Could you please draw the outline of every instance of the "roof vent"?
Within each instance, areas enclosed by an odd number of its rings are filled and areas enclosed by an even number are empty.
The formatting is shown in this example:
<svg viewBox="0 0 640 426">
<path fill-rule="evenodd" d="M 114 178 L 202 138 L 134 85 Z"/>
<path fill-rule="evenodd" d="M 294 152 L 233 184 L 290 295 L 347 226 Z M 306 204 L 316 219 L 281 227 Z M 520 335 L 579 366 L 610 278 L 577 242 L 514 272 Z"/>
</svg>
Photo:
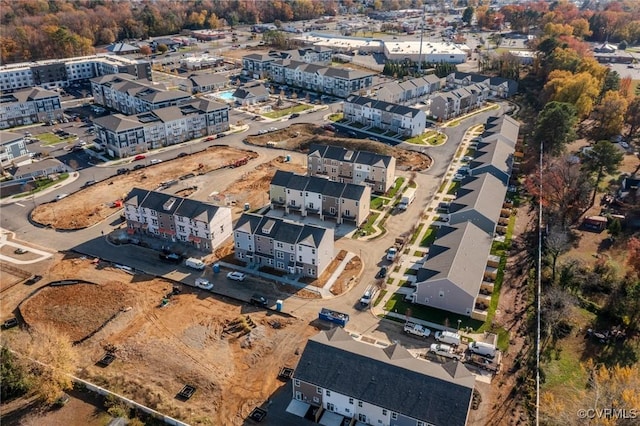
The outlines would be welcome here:
<svg viewBox="0 0 640 426">
<path fill-rule="evenodd" d="M 168 211 L 172 208 L 176 201 L 176 199 L 175 197 L 171 197 L 170 199 L 166 201 L 163 205 L 163 209 L 166 211 Z"/>
<path fill-rule="evenodd" d="M 346 152 L 344 156 L 344 159 L 348 161 L 353 157 L 354 152 L 350 150 Z"/>
<path fill-rule="evenodd" d="M 263 233 L 269 235 L 272 230 L 273 226 L 275 225 L 275 221 L 273 220 L 268 220 L 264 226 L 263 225 L 262 231 Z"/>
</svg>

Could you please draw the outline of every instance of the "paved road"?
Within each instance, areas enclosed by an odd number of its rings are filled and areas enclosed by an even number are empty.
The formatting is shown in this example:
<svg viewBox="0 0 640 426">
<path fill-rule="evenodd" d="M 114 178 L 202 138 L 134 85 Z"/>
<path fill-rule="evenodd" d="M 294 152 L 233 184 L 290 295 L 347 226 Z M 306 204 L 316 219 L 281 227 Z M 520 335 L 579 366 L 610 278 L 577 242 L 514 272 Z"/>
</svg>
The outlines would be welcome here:
<svg viewBox="0 0 640 426">
<path fill-rule="evenodd" d="M 402 144 L 401 147 L 426 152 L 434 159 L 434 164 L 429 170 L 417 173 L 415 179 L 419 187 L 418 196 L 406 211 L 392 217 L 384 224 L 388 233 L 372 241 L 365 242 L 344 238 L 336 242 L 337 249 L 345 249 L 360 256 L 366 266 L 359 283 L 342 296 L 326 300 L 307 300 L 294 297 L 286 297 L 282 292 L 270 291 L 270 297 L 285 298 L 285 311 L 304 318 L 315 319 L 320 308 L 324 306 L 350 314 L 351 319 L 347 327 L 352 332 L 369 335 L 382 341 L 400 341 L 408 346 L 424 346 L 424 342 L 401 334 L 396 323 L 381 321 L 368 311 L 358 311 L 355 307 L 366 286 L 374 282 L 374 277 L 380 266 L 389 264 L 384 258 L 386 249 L 392 245 L 396 236 L 408 232 L 420 217 L 439 187 L 451 161 L 467 128 L 485 121 L 487 117 L 499 114 L 501 110 L 492 110 L 471 116 L 460 125 L 443 129 L 449 138 L 446 144 L 438 147 L 424 147 Z M 3 206 L 2 227 L 14 231 L 17 238 L 58 250 L 75 249 L 84 253 L 121 263 L 159 275 L 168 275 L 171 279 L 193 281 L 198 275 L 182 267 L 171 267 L 157 263 L 157 252 L 134 246 L 121 246 L 116 249 L 107 243 L 103 236 L 121 224 L 118 213 L 94 227 L 74 232 L 62 232 L 34 227 L 26 218 L 29 210 L 36 204 L 48 201 L 63 192 L 68 193 L 77 189 L 88 179 L 103 179 L 114 174 L 118 166 L 91 167 L 81 171 L 79 179 L 71 184 L 30 202 L 18 203 Z M 246 121 L 246 114 L 233 111 L 232 120 L 244 119 L 251 127 L 247 132 L 231 135 L 219 140 L 178 145 L 156 154 L 149 154 L 146 161 L 155 158 L 167 160 L 188 149 L 198 150 L 220 143 L 241 148 L 249 148 L 259 153 L 259 158 L 242 167 L 215 172 L 215 179 L 221 186 L 211 183 L 194 194 L 194 199 L 205 200 L 212 191 L 221 190 L 240 173 L 252 170 L 257 162 L 264 162 L 281 155 L 284 151 L 245 145 L 242 141 L 248 134 L 256 134 L 259 130 L 274 127 L 281 128 L 293 123 L 306 122 L 320 122 L 328 110 L 321 110 L 284 122 L 264 122 Z M 259 290 L 264 283 L 247 284 L 241 287 L 229 282 L 220 275 L 211 278 L 217 291 L 245 300 L 253 290 Z M 305 162 L 304 155 L 293 153 L 293 161 Z"/>
</svg>

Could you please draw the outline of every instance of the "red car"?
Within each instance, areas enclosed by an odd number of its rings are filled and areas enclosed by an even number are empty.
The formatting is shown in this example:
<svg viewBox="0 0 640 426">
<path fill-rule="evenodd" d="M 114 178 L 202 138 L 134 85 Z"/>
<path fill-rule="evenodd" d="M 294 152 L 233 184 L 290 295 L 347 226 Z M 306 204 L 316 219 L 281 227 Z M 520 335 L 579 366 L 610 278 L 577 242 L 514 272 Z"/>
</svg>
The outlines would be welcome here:
<svg viewBox="0 0 640 426">
<path fill-rule="evenodd" d="M 216 137 L 214 136 L 210 136 L 206 138 L 205 137 L 204 141 L 212 141 L 216 139 Z"/>
<path fill-rule="evenodd" d="M 137 161 L 145 159 L 147 157 L 144 155 L 136 155 L 133 160 L 133 161 Z"/>
</svg>

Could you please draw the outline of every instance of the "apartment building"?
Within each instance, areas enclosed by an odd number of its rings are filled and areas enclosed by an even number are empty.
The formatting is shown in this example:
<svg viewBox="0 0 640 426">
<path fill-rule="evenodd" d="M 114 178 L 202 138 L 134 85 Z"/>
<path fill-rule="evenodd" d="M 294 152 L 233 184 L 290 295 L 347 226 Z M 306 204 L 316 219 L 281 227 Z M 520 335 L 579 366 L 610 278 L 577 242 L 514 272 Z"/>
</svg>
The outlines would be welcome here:
<svg viewBox="0 0 640 426">
<path fill-rule="evenodd" d="M 135 60 L 115 55 L 99 54 L 88 56 L 11 64 L 0 66 L 0 91 L 5 92 L 39 86 L 48 89 L 64 87 L 96 77 L 108 74 L 125 73 L 135 78 L 152 80 L 151 65 L 147 60 Z"/>
<path fill-rule="evenodd" d="M 333 50 L 322 46 L 312 46 L 303 48 L 295 49 L 284 51 L 272 51 L 268 54 L 257 54 L 257 53 L 246 55 L 242 58 L 243 68 L 246 74 L 252 75 L 255 78 L 264 78 L 270 76 L 271 64 L 277 60 L 292 60 L 300 62 L 329 65 L 331 62 Z"/>
<path fill-rule="evenodd" d="M 269 75 L 274 82 L 344 98 L 350 94 L 371 87 L 373 80 L 374 73 L 307 63 L 288 59 L 271 61 Z"/>
<path fill-rule="evenodd" d="M 25 139 L 25 136 L 21 134 L 0 130 L 0 168 L 3 169 L 10 167 L 16 162 L 28 157 L 29 153 Z"/>
<path fill-rule="evenodd" d="M 133 188 L 124 199 L 124 212 L 127 223 L 127 232 L 133 235 L 139 233 L 153 236 L 170 241 L 191 244 L 196 248 L 203 251 L 212 252 L 232 234 L 231 208 L 220 207 L 207 203 L 163 193 L 137 188 Z"/>
<path fill-rule="evenodd" d="M 60 119 L 63 114 L 59 93 L 37 87 L 27 89 L 17 90 L 12 93 L 0 94 L 0 129 L 5 129 L 20 126 Z"/>
<path fill-rule="evenodd" d="M 331 219 L 340 224 L 346 221 L 359 226 L 366 221 L 369 214 L 371 191 L 369 186 L 335 182 L 322 177 L 297 175 L 291 172 L 277 170 L 270 184 L 270 201 L 272 209 L 283 208 L 286 214 L 293 213 L 299 214 L 304 217 L 312 215 L 322 220 Z"/>
<path fill-rule="evenodd" d="M 91 86 L 95 104 L 103 106 L 127 115 L 137 114 L 176 105 L 192 99 L 191 94 L 180 90 L 167 90 L 162 86 L 158 86 L 147 80 L 134 80 L 123 74 L 101 76 L 91 79 Z"/>
<path fill-rule="evenodd" d="M 308 176 L 314 176 L 325 177 L 333 181 L 343 183 L 350 183 L 370 186 L 373 193 L 386 193 L 394 183 L 395 175 L 396 161 L 394 157 L 363 151 L 352 151 L 343 147 L 314 144 L 310 144 L 308 158 Z"/>
<path fill-rule="evenodd" d="M 345 119 L 362 124 L 366 126 L 394 132 L 398 135 L 409 137 L 420 135 L 425 132 L 426 115 L 424 111 L 398 104 L 381 101 L 365 97 L 354 95 L 350 95 L 344 100 L 343 110 Z"/>
<path fill-rule="evenodd" d="M 444 80 L 433 74 L 423 76 L 411 79 L 400 82 L 396 81 L 389 82 L 381 86 L 377 91 L 375 97 L 378 100 L 396 104 L 404 104 L 409 103 L 414 104 L 427 99 L 432 94 L 440 90 L 444 84 Z"/>
<path fill-rule="evenodd" d="M 293 375 L 293 395 L 286 412 L 303 417 L 314 408 L 319 408 L 316 419 L 322 424 L 328 425 L 351 424 L 379 426 L 431 426 L 436 425 L 463 426 L 467 425 L 475 382 L 475 378 L 463 363 L 452 360 L 443 364 L 430 362 L 415 357 L 405 348 L 396 343 L 384 348 L 356 340 L 339 326 L 309 338 Z"/>
<path fill-rule="evenodd" d="M 229 129 L 229 109 L 227 105 L 202 98 L 198 98 L 173 106 L 158 109 L 131 116 L 115 114 L 97 118 L 93 121 L 96 137 L 103 148 L 107 150 L 111 156 L 120 158 L 134 155 L 164 146 L 173 145 L 197 138 L 222 132 Z"/>
<path fill-rule="evenodd" d="M 225 75 L 213 73 L 206 73 L 198 74 L 194 73 L 185 79 L 180 81 L 179 86 L 180 90 L 184 91 L 184 92 L 193 94 L 202 93 L 206 93 L 226 88 L 229 84 L 229 78 Z"/>
<path fill-rule="evenodd" d="M 334 258 L 334 234 L 333 229 L 298 223 L 251 213 L 244 213 L 237 222 L 234 228 L 234 236 L 235 258 L 253 265 L 270 267 L 291 274 L 316 278 L 321 275 Z"/>
</svg>

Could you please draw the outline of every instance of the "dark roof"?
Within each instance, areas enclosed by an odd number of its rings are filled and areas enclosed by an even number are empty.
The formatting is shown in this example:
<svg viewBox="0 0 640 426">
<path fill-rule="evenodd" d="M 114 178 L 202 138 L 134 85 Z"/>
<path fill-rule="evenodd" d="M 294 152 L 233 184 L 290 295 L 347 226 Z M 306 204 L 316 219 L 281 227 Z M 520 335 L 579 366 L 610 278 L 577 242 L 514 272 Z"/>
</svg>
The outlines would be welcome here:
<svg viewBox="0 0 640 426">
<path fill-rule="evenodd" d="M 121 114 L 113 114 L 102 117 L 94 118 L 94 124 L 95 124 L 113 132 L 119 132 L 132 129 L 141 128 L 145 126 L 134 118 L 127 117 Z"/>
<path fill-rule="evenodd" d="M 337 198 L 341 197 L 346 184 L 332 181 L 328 181 L 325 185 L 323 191 L 323 195 L 330 197 L 334 197 Z"/>
<path fill-rule="evenodd" d="M 170 194 L 162 193 L 153 191 L 149 191 L 148 196 L 142 201 L 141 207 L 151 209 L 163 214 L 174 214 L 180 203 L 181 197 L 177 197 Z M 171 202 L 171 198 L 174 198 L 173 202 Z"/>
<path fill-rule="evenodd" d="M 349 95 L 345 101 L 345 102 L 368 106 L 370 108 L 387 112 L 400 115 L 414 117 L 423 111 L 415 108 L 411 108 L 403 105 L 391 103 L 370 98 L 353 95 Z"/>
<path fill-rule="evenodd" d="M 138 188 L 133 188 L 127 195 L 124 200 L 124 204 L 127 204 L 139 207 L 147 196 L 150 191 Z"/>
<path fill-rule="evenodd" d="M 303 244 L 318 248 L 321 243 L 323 238 L 328 231 L 329 233 L 329 229 L 317 226 L 305 224 L 298 238 L 298 244 Z"/>
<path fill-rule="evenodd" d="M 165 214 L 173 214 L 208 223 L 209 224 L 219 210 L 225 207 L 220 207 L 207 203 L 189 199 L 169 194 L 137 188 L 133 188 L 124 199 L 124 203 L 138 207 L 144 207 Z"/>
<path fill-rule="evenodd" d="M 361 199 L 366 187 L 362 185 L 352 184 L 346 184 L 344 190 L 342 194 L 342 198 L 353 200 L 359 200 Z"/>
<path fill-rule="evenodd" d="M 406 349 L 396 344 L 383 349 L 372 345 L 354 340 L 341 328 L 337 327 L 329 331 L 323 332 L 309 339 L 294 374 L 294 378 L 392 411 L 419 420 L 439 425 L 462 426 L 466 424 L 475 379 L 462 363 L 451 361 L 443 365 L 420 360 L 410 355 Z"/>
<path fill-rule="evenodd" d="M 181 200 L 181 202 L 175 211 L 175 215 L 191 218 L 193 220 L 197 220 L 210 223 L 218 212 L 220 208 L 214 205 L 186 198 Z"/>
<path fill-rule="evenodd" d="M 263 216 L 251 213 L 243 213 L 236 223 L 234 227 L 234 232 L 235 230 L 242 231 L 248 233 L 253 234 L 259 225 L 262 220 Z"/>
<path fill-rule="evenodd" d="M 310 176 L 305 190 L 309 192 L 320 193 L 324 194 L 324 189 L 329 181 L 328 179 L 320 177 L 314 176 Z"/>
<path fill-rule="evenodd" d="M 287 187 L 290 179 L 293 174 L 292 172 L 277 170 L 272 179 L 270 183 L 272 185 L 284 187 Z"/>
<path fill-rule="evenodd" d="M 390 156 L 364 151 L 356 151 L 348 150 L 343 147 L 328 145 L 310 144 L 309 149 L 309 154 L 312 154 L 317 151 L 322 158 L 346 162 L 370 165 L 370 166 L 381 165 L 388 167 L 391 161 L 392 157 Z"/>
<path fill-rule="evenodd" d="M 0 145 L 3 145 L 17 142 L 23 140 L 25 136 L 21 134 L 15 133 L 8 131 L 0 130 Z"/>
<path fill-rule="evenodd" d="M 302 175 L 292 174 L 287 186 L 288 189 L 296 190 L 300 191 L 304 191 L 305 188 L 307 184 L 308 180 L 307 176 Z"/>
<path fill-rule="evenodd" d="M 304 229 L 304 225 L 286 221 L 281 221 L 280 226 L 278 226 L 276 232 L 270 234 L 275 240 L 280 242 L 292 244 L 296 244 L 298 241 L 300 235 Z"/>
</svg>

